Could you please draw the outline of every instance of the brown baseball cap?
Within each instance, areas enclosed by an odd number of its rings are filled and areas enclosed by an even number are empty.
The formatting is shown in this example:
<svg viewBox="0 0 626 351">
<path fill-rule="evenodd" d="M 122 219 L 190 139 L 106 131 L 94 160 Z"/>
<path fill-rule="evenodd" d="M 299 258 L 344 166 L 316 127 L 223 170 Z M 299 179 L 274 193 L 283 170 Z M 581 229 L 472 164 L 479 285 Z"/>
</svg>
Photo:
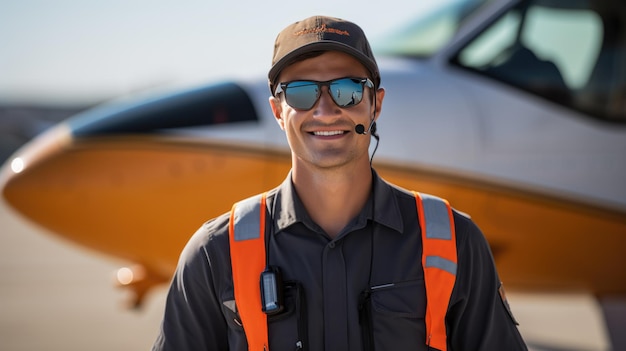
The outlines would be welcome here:
<svg viewBox="0 0 626 351">
<path fill-rule="evenodd" d="M 380 78 L 379 69 L 368 41 L 362 29 L 357 25 L 351 22 L 337 18 L 322 16 L 314 16 L 300 21 L 296 22 L 282 30 L 278 35 L 275 42 L 272 66 L 268 74 L 270 90 L 274 93 L 276 82 L 281 71 L 301 55 L 316 51 L 340 51 L 351 55 L 360 61 L 368 70 L 376 88 L 380 87 Z"/>
</svg>

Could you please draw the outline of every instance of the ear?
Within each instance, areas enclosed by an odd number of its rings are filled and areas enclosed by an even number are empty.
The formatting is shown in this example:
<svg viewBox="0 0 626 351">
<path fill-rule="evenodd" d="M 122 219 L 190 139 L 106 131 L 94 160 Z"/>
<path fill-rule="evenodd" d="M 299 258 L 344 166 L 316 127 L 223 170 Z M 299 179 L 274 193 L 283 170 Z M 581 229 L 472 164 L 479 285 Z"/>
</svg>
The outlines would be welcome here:
<svg viewBox="0 0 626 351">
<path fill-rule="evenodd" d="M 376 92 L 376 97 L 375 95 L 376 101 L 374 115 L 374 121 L 378 119 L 382 110 L 383 100 L 384 100 L 385 92 L 384 88 L 379 88 Z"/>
<path fill-rule="evenodd" d="M 282 118 L 282 105 L 280 99 L 276 97 L 270 95 L 269 99 L 269 103 L 273 114 L 276 119 L 277 122 L 282 130 L 285 130 L 284 121 Z"/>
</svg>

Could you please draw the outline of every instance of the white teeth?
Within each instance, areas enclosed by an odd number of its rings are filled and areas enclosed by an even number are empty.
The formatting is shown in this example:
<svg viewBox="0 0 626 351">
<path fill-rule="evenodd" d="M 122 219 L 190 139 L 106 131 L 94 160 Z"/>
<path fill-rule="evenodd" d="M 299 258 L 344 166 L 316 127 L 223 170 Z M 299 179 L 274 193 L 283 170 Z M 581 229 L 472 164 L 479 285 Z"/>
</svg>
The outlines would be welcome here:
<svg viewBox="0 0 626 351">
<path fill-rule="evenodd" d="M 315 135 L 318 136 L 332 136 L 341 134 L 345 133 L 342 131 L 317 131 L 312 133 Z"/>
</svg>

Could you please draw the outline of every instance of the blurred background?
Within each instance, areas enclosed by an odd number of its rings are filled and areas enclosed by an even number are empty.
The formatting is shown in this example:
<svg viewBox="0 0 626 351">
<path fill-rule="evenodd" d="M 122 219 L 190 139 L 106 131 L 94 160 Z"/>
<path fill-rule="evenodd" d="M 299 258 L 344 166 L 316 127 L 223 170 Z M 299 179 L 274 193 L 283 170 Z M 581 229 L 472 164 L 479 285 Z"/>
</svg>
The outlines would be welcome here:
<svg viewBox="0 0 626 351">
<path fill-rule="evenodd" d="M 361 24 L 375 46 L 401 25 L 417 17 L 441 1 L 426 1 L 389 0 L 375 4 L 330 1 L 273 3 L 246 0 L 234 2 L 187 0 L 85 1 L 53 0 L 0 0 L 0 161 L 4 162 L 17 148 L 58 121 L 103 102 L 144 92 L 189 87 L 215 80 L 264 76 L 269 68 L 275 35 L 286 25 L 314 14 L 324 14 L 345 18 Z M 114 286 L 114 272 L 124 264 L 76 246 L 51 235 L 20 217 L 4 204 L 0 202 L 0 350 L 148 350 L 157 334 L 163 307 L 165 288 L 151 293 L 141 310 L 128 310 L 124 306 L 127 296 Z M 607 350 L 607 338 L 599 308 L 589 295 L 535 295 L 510 293 L 509 298 L 523 334 L 536 351 L 546 343 L 564 350 Z"/>
</svg>

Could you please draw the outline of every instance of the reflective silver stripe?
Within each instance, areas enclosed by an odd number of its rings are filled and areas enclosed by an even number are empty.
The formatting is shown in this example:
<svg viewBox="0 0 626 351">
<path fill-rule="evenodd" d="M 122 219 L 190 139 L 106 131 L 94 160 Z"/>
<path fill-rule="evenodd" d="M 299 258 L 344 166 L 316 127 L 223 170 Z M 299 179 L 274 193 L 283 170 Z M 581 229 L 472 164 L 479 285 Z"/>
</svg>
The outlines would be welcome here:
<svg viewBox="0 0 626 351">
<path fill-rule="evenodd" d="M 426 238 L 437 239 L 451 240 L 452 235 L 451 233 L 449 212 L 445 202 L 439 198 L 431 195 L 421 194 L 422 202 L 424 210 L 424 214 L 426 227 Z"/>
<path fill-rule="evenodd" d="M 452 240 L 451 220 L 447 205 L 445 201 L 435 196 L 425 194 L 421 194 L 426 231 L 425 236 L 430 239 Z M 428 255 L 425 259 L 426 268 L 438 268 L 455 275 L 457 270 L 457 263 L 443 257 L 432 255 Z"/>
<path fill-rule="evenodd" d="M 261 198 L 262 194 L 243 200 L 237 203 L 234 209 L 234 240 L 239 241 L 253 239 L 258 239 L 260 235 Z"/>
<path fill-rule="evenodd" d="M 426 256 L 426 268 L 432 267 L 441 269 L 446 271 L 456 276 L 457 265 L 456 263 L 445 258 L 438 256 Z"/>
</svg>

